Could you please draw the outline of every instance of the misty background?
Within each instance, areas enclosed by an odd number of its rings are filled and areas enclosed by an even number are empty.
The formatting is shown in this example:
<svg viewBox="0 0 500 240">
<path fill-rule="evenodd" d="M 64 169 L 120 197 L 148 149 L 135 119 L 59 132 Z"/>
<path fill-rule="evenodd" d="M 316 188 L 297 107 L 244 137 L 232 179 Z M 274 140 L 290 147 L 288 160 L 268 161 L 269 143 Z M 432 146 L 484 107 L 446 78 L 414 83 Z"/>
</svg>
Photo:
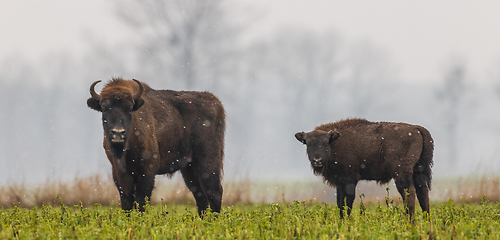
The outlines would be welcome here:
<svg viewBox="0 0 500 240">
<path fill-rule="evenodd" d="M 488 2 L 469 5 L 447 1 L 434 5 L 388 2 L 386 6 L 373 7 L 367 0 L 351 3 L 331 1 L 286 2 L 207 0 L 125 1 L 75 3 L 53 0 L 43 3 L 2 1 L 2 46 L 0 52 L 0 184 L 16 182 L 37 183 L 50 179 L 67 180 L 96 173 L 107 175 L 112 171 L 102 147 L 101 114 L 86 107 L 90 84 L 96 80 L 107 81 L 113 77 L 136 78 L 157 89 L 212 91 L 222 101 L 227 113 L 225 179 L 245 174 L 254 180 L 319 179 L 312 174 L 304 146 L 293 137 L 297 131 L 310 131 L 318 125 L 352 117 L 361 117 L 373 121 L 394 121 L 422 125 L 430 131 L 435 141 L 434 174 L 437 179 L 472 174 L 494 173 L 499 170 L 500 146 L 500 38 L 498 26 L 500 19 L 492 17 L 500 5 Z M 98 93 L 103 86 L 102 82 L 96 88 Z"/>
</svg>

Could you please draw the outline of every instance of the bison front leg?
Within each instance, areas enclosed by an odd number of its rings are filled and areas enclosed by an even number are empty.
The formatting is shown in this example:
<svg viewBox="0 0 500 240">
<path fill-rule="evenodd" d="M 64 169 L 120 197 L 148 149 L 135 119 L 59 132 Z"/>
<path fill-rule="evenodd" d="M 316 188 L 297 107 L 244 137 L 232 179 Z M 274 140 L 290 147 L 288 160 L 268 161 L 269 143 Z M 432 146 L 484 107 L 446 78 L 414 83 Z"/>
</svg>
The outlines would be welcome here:
<svg viewBox="0 0 500 240">
<path fill-rule="evenodd" d="M 133 189 L 134 191 L 134 184 L 132 176 L 126 173 L 122 173 L 118 171 L 113 167 L 112 171 L 114 182 L 118 190 L 120 196 L 121 206 L 123 210 L 130 210 L 133 208 L 134 196 Z"/>
<path fill-rule="evenodd" d="M 347 207 L 346 212 L 347 212 L 347 216 L 350 216 L 353 205 L 353 204 L 355 197 L 355 193 L 356 183 L 349 183 L 351 184 L 346 184 L 338 185 L 337 188 L 337 205 L 340 210 L 340 219 L 344 218 L 344 208 Z"/>
<path fill-rule="evenodd" d="M 137 176 L 135 194 L 135 201 L 138 203 L 139 207 L 139 211 L 144 212 L 144 206 L 146 203 L 146 199 L 151 202 L 151 197 L 154 186 L 155 176 L 154 174 L 149 175 L 145 174 L 141 174 L 143 175 Z"/>
<path fill-rule="evenodd" d="M 345 199 L 344 192 L 341 190 L 343 186 L 339 185 L 337 187 L 337 205 L 340 211 L 340 218 L 343 219 Z"/>
</svg>

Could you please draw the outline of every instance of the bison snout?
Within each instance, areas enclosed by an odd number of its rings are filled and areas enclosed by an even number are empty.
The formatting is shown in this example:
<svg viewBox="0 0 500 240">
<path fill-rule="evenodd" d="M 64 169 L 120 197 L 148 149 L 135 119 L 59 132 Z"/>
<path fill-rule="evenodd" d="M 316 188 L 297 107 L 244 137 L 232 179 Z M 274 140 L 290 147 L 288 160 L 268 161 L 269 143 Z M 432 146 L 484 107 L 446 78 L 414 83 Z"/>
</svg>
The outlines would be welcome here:
<svg viewBox="0 0 500 240">
<path fill-rule="evenodd" d="M 120 143 L 125 141 L 126 134 L 126 130 L 122 128 L 115 128 L 110 131 L 111 133 L 111 142 Z"/>
<path fill-rule="evenodd" d="M 319 157 L 314 157 L 312 163 L 313 167 L 322 167 L 323 165 L 323 158 L 318 156 Z"/>
</svg>

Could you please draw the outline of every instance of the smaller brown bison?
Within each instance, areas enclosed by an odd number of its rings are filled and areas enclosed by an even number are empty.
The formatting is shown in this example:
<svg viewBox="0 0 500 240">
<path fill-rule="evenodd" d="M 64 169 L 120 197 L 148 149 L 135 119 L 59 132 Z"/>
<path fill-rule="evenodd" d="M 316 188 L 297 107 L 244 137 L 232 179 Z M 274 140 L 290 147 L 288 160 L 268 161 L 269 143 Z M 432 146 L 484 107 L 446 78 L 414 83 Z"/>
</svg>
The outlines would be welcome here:
<svg viewBox="0 0 500 240">
<path fill-rule="evenodd" d="M 397 188 L 407 206 L 407 211 L 412 219 L 414 211 L 416 195 L 423 211 L 429 213 L 429 191 L 431 187 L 431 168 L 433 164 L 433 140 L 428 130 L 420 126 L 403 123 L 379 122 L 371 122 L 364 119 L 349 119 L 322 125 L 307 133 L 301 132 L 295 134 L 296 139 L 307 146 L 307 154 L 316 175 L 322 175 L 327 183 L 337 188 L 337 204 L 340 209 L 340 217 L 343 218 L 344 205 L 347 204 L 347 214 L 350 214 L 355 196 L 356 185 L 361 180 L 374 180 L 381 184 L 387 183 L 393 178 Z"/>
<path fill-rule="evenodd" d="M 89 107 L 102 113 L 102 123 L 104 131 L 104 138 L 103 145 L 112 167 L 113 178 L 120 195 L 122 209 L 129 210 L 135 206 L 134 202 L 138 203 L 139 209 L 143 212 L 146 198 L 150 199 L 154 185 L 155 175 L 162 174 L 172 175 L 177 171 L 181 172 L 185 182 L 189 189 L 193 194 L 200 214 L 210 206 L 214 212 L 220 212 L 223 189 L 221 185 L 221 177 L 223 165 L 223 156 L 225 124 L 225 112 L 221 103 L 213 94 L 206 92 L 159 90 L 152 89 L 148 85 L 137 80 L 126 80 L 119 78 L 115 78 L 103 88 L 100 94 L 95 92 L 94 87 L 99 81 L 92 83 L 90 87 L 91 97 L 86 101 Z"/>
</svg>

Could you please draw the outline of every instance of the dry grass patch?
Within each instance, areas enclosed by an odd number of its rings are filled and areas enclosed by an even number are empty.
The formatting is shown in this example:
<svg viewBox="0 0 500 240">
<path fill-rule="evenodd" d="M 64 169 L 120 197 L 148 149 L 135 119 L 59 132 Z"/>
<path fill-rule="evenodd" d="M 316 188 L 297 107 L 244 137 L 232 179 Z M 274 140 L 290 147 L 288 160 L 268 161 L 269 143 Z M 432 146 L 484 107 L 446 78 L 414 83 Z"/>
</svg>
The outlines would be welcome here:
<svg viewBox="0 0 500 240">
<path fill-rule="evenodd" d="M 0 207 L 29 207 L 45 205 L 58 206 L 57 195 L 67 206 L 76 205 L 91 206 L 97 204 L 104 206 L 119 202 L 118 192 L 111 177 L 105 177 L 96 174 L 86 177 L 77 177 L 70 181 L 48 180 L 40 184 L 32 185 L 21 183 L 12 183 L 0 187 Z M 223 184 L 224 189 L 223 206 L 229 206 L 239 203 L 249 204 L 279 202 L 291 203 L 295 200 L 311 202 L 319 202 L 336 203 L 336 189 L 329 186 L 320 181 L 266 181 L 262 182 L 256 181 L 242 175 L 242 177 L 234 178 L 226 178 Z M 479 176 L 474 175 L 466 177 L 461 177 L 454 179 L 434 180 L 431 201 L 436 202 L 443 202 L 451 199 L 456 202 L 471 203 L 480 203 L 485 195 L 490 202 L 498 202 L 500 198 L 500 176 L 488 175 Z M 152 195 L 151 203 L 155 205 L 160 203 L 179 204 L 194 203 L 195 201 L 180 175 L 176 175 L 171 179 L 161 176 L 157 176 L 155 189 Z M 373 182 L 362 182 L 357 186 L 356 201 L 360 201 L 359 195 L 364 194 L 364 202 L 384 202 L 387 196 L 386 185 L 381 186 Z M 391 181 L 389 197 L 398 203 L 401 197 Z"/>
</svg>

